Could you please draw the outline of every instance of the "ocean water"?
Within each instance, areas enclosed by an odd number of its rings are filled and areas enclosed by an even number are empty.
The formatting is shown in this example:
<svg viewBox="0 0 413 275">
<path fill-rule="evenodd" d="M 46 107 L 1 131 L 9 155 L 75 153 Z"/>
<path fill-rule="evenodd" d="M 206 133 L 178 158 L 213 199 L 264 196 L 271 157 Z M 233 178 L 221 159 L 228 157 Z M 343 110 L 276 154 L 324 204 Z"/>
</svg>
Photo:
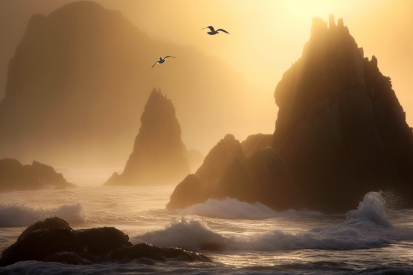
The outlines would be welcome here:
<svg viewBox="0 0 413 275">
<path fill-rule="evenodd" d="M 108 226 L 114 226 L 128 234 L 132 243 L 146 242 L 162 246 L 174 246 L 200 252 L 212 258 L 212 263 L 192 263 L 177 261 L 156 262 L 151 266 L 135 261 L 125 263 L 108 263 L 80 266 L 57 263 L 45 263 L 33 261 L 20 262 L 0 269 L 0 274 L 413 274 L 413 210 L 386 210 L 383 198 L 377 193 L 371 192 L 366 195 L 357 209 L 338 215 L 325 215 L 319 212 L 290 210 L 283 212 L 276 212 L 262 204 L 247 204 L 230 198 L 223 201 L 211 200 L 183 210 L 168 211 L 164 208 L 175 185 L 148 187 L 105 187 L 100 185 L 114 172 L 114 169 L 88 170 L 75 170 L 60 168 L 66 179 L 80 187 L 67 190 L 46 189 L 35 191 L 20 191 L 0 193 L 0 251 L 12 244 L 26 227 L 36 221 L 55 216 L 65 218 L 74 229 Z M 223 248 L 221 252 L 208 252 L 200 249 L 205 243 L 214 243 Z"/>
</svg>

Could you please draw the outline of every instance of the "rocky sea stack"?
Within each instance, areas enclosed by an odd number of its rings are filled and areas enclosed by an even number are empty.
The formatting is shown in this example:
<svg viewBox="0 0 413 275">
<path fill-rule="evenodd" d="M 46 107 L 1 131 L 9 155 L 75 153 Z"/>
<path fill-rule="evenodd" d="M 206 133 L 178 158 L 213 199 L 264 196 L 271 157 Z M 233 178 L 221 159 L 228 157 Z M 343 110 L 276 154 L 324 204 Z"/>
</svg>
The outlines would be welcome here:
<svg viewBox="0 0 413 275">
<path fill-rule="evenodd" d="M 217 163 L 222 176 L 219 180 L 211 181 L 207 184 L 198 174 L 188 176 L 175 190 L 167 207 L 171 209 L 186 207 L 196 203 L 204 202 L 209 198 L 230 197 L 249 202 L 254 201 L 261 202 L 275 209 L 296 208 L 307 208 L 323 210 L 329 212 L 340 212 L 356 208 L 368 191 L 390 190 L 399 194 L 412 194 L 413 176 L 413 138 L 412 129 L 406 123 L 404 111 L 392 89 L 391 80 L 380 73 L 377 60 L 374 56 L 369 60 L 358 46 L 341 19 L 336 23 L 331 15 L 329 25 L 320 18 L 313 18 L 310 40 L 304 46 L 302 57 L 285 72 L 275 91 L 275 101 L 279 108 L 275 130 L 270 142 L 271 148 L 256 150 L 249 158 L 244 160 L 232 152 L 223 152 L 222 158 L 236 159 L 231 163 Z M 413 205 L 412 197 L 408 195 L 400 207 Z M 223 182 L 232 182 L 233 188 L 224 187 Z M 243 146 L 251 151 L 256 149 L 250 146 Z"/>
<path fill-rule="evenodd" d="M 178 121 L 175 115 L 175 109 L 171 100 L 164 96 L 161 92 L 154 89 L 150 95 L 141 118 L 141 126 L 139 133 L 136 137 L 133 151 L 129 158 L 122 174 L 115 173 L 104 185 L 135 185 L 162 184 L 181 181 L 190 171 L 188 162 L 184 155 L 187 153 L 186 148 L 181 139 L 181 129 Z"/>
<path fill-rule="evenodd" d="M 0 162 L 0 190 L 23 190 L 38 189 L 50 187 L 59 188 L 68 188 L 77 187 L 73 184 L 68 182 L 61 173 L 56 173 L 53 167 L 34 161 L 33 161 L 32 165 L 23 165 L 18 161 L 14 159 L 2 159 Z"/>
</svg>

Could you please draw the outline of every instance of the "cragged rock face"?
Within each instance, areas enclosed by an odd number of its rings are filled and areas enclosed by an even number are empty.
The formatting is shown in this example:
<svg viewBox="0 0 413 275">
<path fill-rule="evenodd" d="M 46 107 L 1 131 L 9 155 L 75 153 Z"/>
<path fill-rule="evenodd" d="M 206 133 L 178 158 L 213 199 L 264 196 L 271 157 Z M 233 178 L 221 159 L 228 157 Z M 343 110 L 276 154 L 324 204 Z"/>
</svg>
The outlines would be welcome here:
<svg viewBox="0 0 413 275">
<path fill-rule="evenodd" d="M 336 26 L 331 15 L 329 26 L 319 18 L 314 18 L 312 27 L 310 40 L 305 44 L 302 57 L 285 72 L 274 93 L 275 101 L 279 108 L 272 146 L 281 156 L 293 174 L 297 187 L 299 199 L 305 207 L 315 208 L 319 205 L 328 205 L 340 211 L 344 211 L 355 208 L 366 192 L 390 188 L 412 188 L 409 182 L 413 182 L 413 140 L 410 129 L 405 120 L 405 114 L 391 86 L 390 78 L 383 76 L 377 66 L 377 59 L 373 56 L 370 61 L 364 57 L 363 49 L 359 48 L 341 19 Z"/>
<path fill-rule="evenodd" d="M 204 163 L 194 175 L 189 175 L 176 187 L 166 208 L 171 210 L 185 208 L 192 205 L 205 202 L 209 199 L 217 199 L 234 198 L 240 201 L 252 203 L 260 202 L 278 210 L 284 210 L 289 208 L 293 201 L 296 192 L 293 178 L 288 168 L 280 157 L 271 147 L 261 148 L 259 144 L 265 145 L 266 142 L 259 143 L 255 139 L 260 136 L 249 137 L 248 144 L 248 148 L 255 147 L 259 149 L 246 158 L 241 145 L 232 135 L 228 135 L 213 148 L 205 159 Z"/>
<path fill-rule="evenodd" d="M 124 246 L 128 246 L 132 245 L 129 241 L 129 236 L 121 231 L 113 227 L 103 227 L 101 228 L 96 228 L 76 230 L 75 233 L 76 236 L 87 251 L 94 255 L 102 255 L 107 253 L 117 248 Z"/>
<path fill-rule="evenodd" d="M 170 259 L 186 261 L 198 261 L 211 262 L 209 258 L 201 254 L 188 251 L 179 248 L 165 247 L 160 247 L 148 244 L 142 243 L 134 245 L 129 242 L 129 236 L 121 231 L 113 227 L 107 227 L 75 230 L 71 229 L 68 223 L 62 219 L 55 217 L 34 223 L 23 232 L 16 242 L 4 250 L 0 257 L 0 266 L 6 266 L 21 261 L 33 260 L 47 262 L 59 262 L 68 264 L 81 265 L 111 261 L 127 261 L 136 259 L 140 259 L 145 264 L 154 264 L 146 259 L 158 261 L 166 261 Z"/>
</svg>

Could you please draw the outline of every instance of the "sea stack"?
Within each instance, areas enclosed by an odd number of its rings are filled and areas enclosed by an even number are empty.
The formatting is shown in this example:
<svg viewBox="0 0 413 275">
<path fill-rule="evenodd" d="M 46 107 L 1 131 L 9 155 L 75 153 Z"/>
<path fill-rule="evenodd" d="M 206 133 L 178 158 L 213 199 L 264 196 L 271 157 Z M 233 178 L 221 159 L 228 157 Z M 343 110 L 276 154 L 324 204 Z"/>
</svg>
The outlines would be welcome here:
<svg viewBox="0 0 413 275">
<path fill-rule="evenodd" d="M 133 150 L 121 175 L 114 173 L 104 185 L 133 185 L 164 184 L 178 182 L 184 178 L 190 171 L 187 159 L 183 156 L 186 152 L 186 148 L 181 139 L 181 129 L 178 121 L 175 115 L 175 109 L 170 99 L 163 95 L 160 90 L 154 89 L 150 95 L 141 118 L 141 126 L 139 133 L 136 137 Z"/>
<path fill-rule="evenodd" d="M 377 58 L 373 55 L 370 60 L 364 56 L 363 48 L 359 48 L 341 18 L 335 26 L 334 18 L 330 16 L 330 27 L 320 18 L 314 18 L 309 41 L 305 44 L 302 57 L 285 72 L 274 93 L 275 101 L 279 108 L 274 134 L 273 147 L 281 156 L 293 175 L 297 187 L 299 200 L 304 207 L 316 208 L 324 206 L 343 211 L 355 208 L 367 192 L 372 191 L 387 190 L 411 192 L 413 181 L 413 137 L 411 128 L 407 125 L 404 112 L 392 88 L 391 79 L 382 75 L 378 68 Z"/>
<path fill-rule="evenodd" d="M 329 24 L 318 17 L 313 19 L 310 38 L 304 47 L 302 57 L 285 72 L 274 93 L 275 101 L 279 108 L 274 134 L 270 136 L 254 136 L 243 142 L 244 158 L 236 158 L 230 163 L 217 163 L 223 170 L 217 182 L 210 181 L 207 185 L 198 174 L 188 176 L 183 182 L 179 184 L 171 196 L 167 209 L 184 208 L 197 203 L 202 203 L 211 198 L 222 198 L 229 197 L 248 202 L 258 201 L 276 210 L 289 208 L 302 209 L 302 208 L 341 213 L 356 208 L 367 192 L 381 190 L 390 191 L 406 198 L 397 202 L 396 207 L 413 207 L 413 138 L 412 129 L 407 125 L 404 112 L 392 88 L 390 78 L 382 75 L 378 68 L 378 62 L 375 55 L 369 60 L 350 34 L 342 19 L 335 24 L 334 17 L 330 15 Z M 258 149 L 261 139 L 263 144 L 267 143 L 269 138 L 271 147 Z"/>
</svg>

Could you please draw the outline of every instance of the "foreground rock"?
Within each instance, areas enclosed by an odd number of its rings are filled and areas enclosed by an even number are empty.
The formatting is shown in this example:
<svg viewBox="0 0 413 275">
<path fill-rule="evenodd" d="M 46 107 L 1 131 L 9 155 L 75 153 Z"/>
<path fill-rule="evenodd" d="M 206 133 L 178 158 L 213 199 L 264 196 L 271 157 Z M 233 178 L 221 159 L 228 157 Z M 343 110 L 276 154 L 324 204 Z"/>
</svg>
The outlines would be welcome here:
<svg viewBox="0 0 413 275">
<path fill-rule="evenodd" d="M 226 135 L 210 152 L 207 156 L 202 166 L 193 174 L 189 175 L 176 187 L 166 208 L 171 210 L 185 208 L 194 204 L 203 203 L 210 199 L 225 199 L 226 197 L 235 198 L 241 201 L 252 203 L 259 202 L 263 203 L 278 210 L 286 210 L 294 198 L 295 190 L 293 178 L 287 167 L 279 156 L 271 147 L 259 148 L 259 144 L 266 146 L 265 142 L 261 143 L 256 141 L 264 137 L 260 135 L 252 136 L 247 139 L 249 143 L 248 148 L 254 147 L 258 148 L 254 153 L 246 157 L 241 144 L 233 135 Z"/>
<path fill-rule="evenodd" d="M 249 138 L 240 145 L 235 139 L 230 142 L 233 147 L 242 146 L 243 154 L 221 148 L 219 144 L 211 150 L 204 163 L 194 175 L 190 175 L 176 187 L 166 209 L 184 208 L 197 203 L 202 203 L 211 198 L 229 197 L 248 202 L 258 201 L 276 209 L 307 208 L 329 212 L 343 212 L 356 208 L 367 192 L 385 190 L 393 191 L 386 193 L 404 196 L 395 207 L 413 207 L 413 131 L 406 123 L 404 111 L 392 89 L 390 78 L 382 75 L 378 68 L 376 58 L 364 58 L 363 49 L 359 48 L 340 18 L 337 24 L 330 15 L 330 27 L 320 18 L 313 18 L 310 40 L 305 44 L 302 57 L 285 72 L 275 91 L 275 101 L 279 108 L 274 134 L 269 136 L 257 135 Z M 208 164 L 208 159 L 215 155 L 218 150 L 219 155 L 212 164 Z M 273 149 L 257 149 L 268 143 Z"/>
<path fill-rule="evenodd" d="M 56 188 L 68 188 L 77 187 L 73 184 L 66 181 L 61 173 L 56 173 L 53 167 L 33 161 L 32 165 L 23 165 L 18 161 L 14 159 L 6 159 L 8 158 L 0 160 L 0 190 L 17 190 L 38 189 L 52 186 Z"/>
<path fill-rule="evenodd" d="M 104 185 L 137 185 L 162 184 L 181 181 L 190 171 L 189 165 L 184 155 L 186 148 L 181 139 L 181 129 L 178 121 L 175 115 L 175 109 L 171 101 L 159 91 L 154 89 L 150 95 L 141 118 L 141 127 L 135 141 L 134 148 L 121 175 L 114 173 Z"/>
<path fill-rule="evenodd" d="M 90 229 L 74 230 L 62 219 L 55 217 L 38 222 L 31 226 L 23 232 L 16 242 L 4 250 L 0 257 L 0 266 L 5 266 L 13 264 L 20 261 L 34 260 L 48 262 L 59 262 L 63 263 L 84 265 L 110 261 L 121 261 L 138 259 L 142 258 L 151 259 L 157 261 L 165 261 L 170 259 L 188 261 L 200 261 L 211 262 L 209 258 L 201 254 L 188 251 L 179 248 L 167 247 L 160 247 L 148 244 L 142 243 L 134 245 L 130 243 L 128 235 L 117 229 L 112 227 L 94 228 Z"/>
</svg>

